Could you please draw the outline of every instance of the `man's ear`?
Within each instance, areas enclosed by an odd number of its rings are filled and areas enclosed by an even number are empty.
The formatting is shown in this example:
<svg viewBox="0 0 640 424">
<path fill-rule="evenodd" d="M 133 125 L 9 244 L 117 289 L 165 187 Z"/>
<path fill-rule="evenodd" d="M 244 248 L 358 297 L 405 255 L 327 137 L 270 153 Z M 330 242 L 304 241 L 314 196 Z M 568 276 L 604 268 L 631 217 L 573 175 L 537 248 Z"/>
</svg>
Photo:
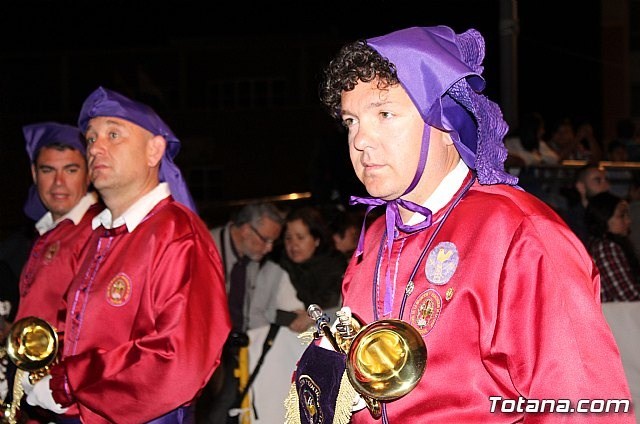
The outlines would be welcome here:
<svg viewBox="0 0 640 424">
<path fill-rule="evenodd" d="M 164 155 L 166 147 L 166 141 L 164 137 L 160 135 L 156 135 L 149 139 L 147 143 L 147 151 L 148 165 L 152 167 L 158 166 Z"/>
<path fill-rule="evenodd" d="M 449 133 L 434 127 L 428 126 L 428 127 L 431 132 L 429 137 L 433 140 L 441 140 L 444 146 L 451 146 L 455 145 Z"/>
<path fill-rule="evenodd" d="M 37 183 L 36 170 L 36 166 L 33 162 L 31 165 L 31 171 L 33 183 L 35 184 Z"/>
<path fill-rule="evenodd" d="M 454 145 L 454 143 L 450 135 L 450 133 L 442 131 L 441 130 L 442 135 L 442 139 L 444 143 L 446 146 L 453 145 Z"/>
</svg>

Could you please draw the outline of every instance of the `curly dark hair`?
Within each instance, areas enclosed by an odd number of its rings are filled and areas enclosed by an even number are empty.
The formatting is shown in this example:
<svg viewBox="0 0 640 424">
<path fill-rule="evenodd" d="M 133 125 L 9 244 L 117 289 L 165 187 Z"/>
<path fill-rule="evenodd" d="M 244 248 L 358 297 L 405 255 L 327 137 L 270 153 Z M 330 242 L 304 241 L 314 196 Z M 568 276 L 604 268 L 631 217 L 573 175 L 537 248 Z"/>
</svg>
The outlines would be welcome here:
<svg viewBox="0 0 640 424">
<path fill-rule="evenodd" d="M 366 40 L 360 40 L 344 45 L 324 71 L 323 80 L 320 86 L 320 99 L 333 117 L 340 119 L 341 111 L 341 96 L 343 91 L 351 91 L 359 81 L 370 82 L 378 78 L 378 88 L 382 89 L 399 84 L 396 66 L 367 44 Z"/>
</svg>

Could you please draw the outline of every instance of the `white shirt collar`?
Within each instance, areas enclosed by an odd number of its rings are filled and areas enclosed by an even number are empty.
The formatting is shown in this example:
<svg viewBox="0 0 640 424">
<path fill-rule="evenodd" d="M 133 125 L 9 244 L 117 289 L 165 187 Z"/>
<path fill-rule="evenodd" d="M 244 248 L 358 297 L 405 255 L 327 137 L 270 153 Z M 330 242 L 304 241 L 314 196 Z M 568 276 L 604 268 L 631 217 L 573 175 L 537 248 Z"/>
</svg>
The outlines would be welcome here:
<svg viewBox="0 0 640 424">
<path fill-rule="evenodd" d="M 434 215 L 442 208 L 450 201 L 463 184 L 464 180 L 468 173 L 469 169 L 462 159 L 459 161 L 455 168 L 444 177 L 440 183 L 422 206 L 428 208 Z M 418 213 L 414 213 L 406 224 L 409 225 L 415 225 L 425 220 L 425 217 Z"/>
<path fill-rule="evenodd" d="M 143 196 L 132 205 L 119 217 L 114 220 L 111 211 L 107 208 L 95 217 L 92 222 L 92 227 L 94 230 L 101 225 L 107 229 L 116 228 L 126 224 L 128 231 L 133 232 L 134 230 L 154 207 L 161 201 L 171 195 L 169 187 L 165 181 L 156 186 L 153 190 Z"/>
<path fill-rule="evenodd" d="M 98 194 L 92 191 L 85 194 L 75 206 L 66 214 L 54 222 L 52 214 L 49 210 L 35 225 L 35 227 L 39 234 L 42 235 L 48 232 L 57 226 L 62 221 L 66 219 L 71 219 L 76 226 L 81 221 L 88 208 L 98 201 Z"/>
</svg>

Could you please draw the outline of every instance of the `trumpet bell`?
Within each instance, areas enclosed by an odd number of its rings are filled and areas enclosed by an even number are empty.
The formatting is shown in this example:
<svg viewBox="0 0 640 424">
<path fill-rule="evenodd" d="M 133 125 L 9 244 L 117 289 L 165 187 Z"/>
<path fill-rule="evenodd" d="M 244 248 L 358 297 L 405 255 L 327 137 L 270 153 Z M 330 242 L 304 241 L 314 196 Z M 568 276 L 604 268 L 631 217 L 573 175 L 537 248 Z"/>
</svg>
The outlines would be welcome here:
<svg viewBox="0 0 640 424">
<path fill-rule="evenodd" d="M 413 326 L 402 320 L 389 319 L 376 321 L 363 327 L 352 341 L 347 356 L 347 374 L 351 383 L 359 393 L 380 401 L 390 401 L 400 398 L 409 392 L 418 384 L 426 368 L 427 354 L 426 346 L 421 335 Z"/>
<path fill-rule="evenodd" d="M 37 317 L 29 316 L 21 319 L 15 322 L 11 327 L 6 340 L 6 349 L 7 355 L 12 362 L 19 368 L 30 372 L 39 370 L 48 366 L 55 360 L 58 348 L 58 335 L 54 328 L 46 321 Z"/>
</svg>

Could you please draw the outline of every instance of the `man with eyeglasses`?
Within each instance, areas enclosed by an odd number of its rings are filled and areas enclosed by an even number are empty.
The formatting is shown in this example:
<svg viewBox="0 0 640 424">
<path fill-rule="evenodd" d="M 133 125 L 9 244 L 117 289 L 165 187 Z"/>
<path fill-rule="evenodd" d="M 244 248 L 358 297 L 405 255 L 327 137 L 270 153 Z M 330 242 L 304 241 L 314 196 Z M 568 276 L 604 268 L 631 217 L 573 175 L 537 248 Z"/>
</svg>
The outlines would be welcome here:
<svg viewBox="0 0 640 424">
<path fill-rule="evenodd" d="M 273 261 L 265 260 L 266 255 L 272 251 L 275 241 L 279 238 L 284 222 L 282 212 L 272 203 L 261 202 L 247 204 L 226 224 L 212 229 L 211 234 L 221 254 L 224 265 L 229 306 L 232 322 L 232 330 L 224 349 L 222 365 L 212 378 L 200 399 L 197 408 L 198 423 L 216 423 L 235 422 L 234 417 L 229 417 L 229 410 L 233 409 L 238 392 L 238 377 L 235 372 L 239 362 L 238 355 L 240 348 L 248 344 L 247 330 L 268 326 L 276 321 L 278 287 L 287 276 L 285 271 Z"/>
</svg>

